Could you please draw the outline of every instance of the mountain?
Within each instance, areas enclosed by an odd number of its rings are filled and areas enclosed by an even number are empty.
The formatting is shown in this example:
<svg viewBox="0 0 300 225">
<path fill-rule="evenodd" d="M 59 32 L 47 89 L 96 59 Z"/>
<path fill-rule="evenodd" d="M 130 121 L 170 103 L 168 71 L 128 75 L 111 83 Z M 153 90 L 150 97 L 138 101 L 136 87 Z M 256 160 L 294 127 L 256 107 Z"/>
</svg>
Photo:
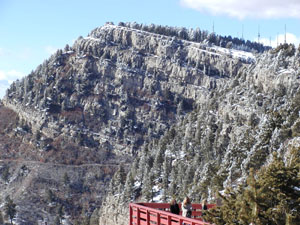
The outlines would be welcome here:
<svg viewBox="0 0 300 225">
<path fill-rule="evenodd" d="M 7 91 L 0 107 L 0 141 L 1 201 L 9 194 L 17 206 L 16 223 L 21 224 L 35 224 L 42 221 L 52 223 L 62 220 L 66 223 L 81 224 L 88 220 L 102 224 L 116 224 L 115 220 L 108 222 L 109 217 L 126 223 L 127 202 L 135 200 L 168 200 L 173 194 L 181 198 L 188 193 L 196 201 L 204 197 L 213 198 L 215 191 L 243 182 L 250 168 L 258 169 L 266 163 L 271 153 L 276 151 L 283 155 L 288 154 L 290 148 L 299 146 L 299 75 L 299 50 L 291 45 L 284 45 L 272 50 L 259 44 L 220 36 L 202 31 L 151 25 L 147 26 L 121 23 L 117 26 L 107 22 L 104 26 L 95 29 L 86 37 L 79 37 L 72 47 L 68 46 L 58 51 L 26 77 L 13 83 Z"/>
</svg>

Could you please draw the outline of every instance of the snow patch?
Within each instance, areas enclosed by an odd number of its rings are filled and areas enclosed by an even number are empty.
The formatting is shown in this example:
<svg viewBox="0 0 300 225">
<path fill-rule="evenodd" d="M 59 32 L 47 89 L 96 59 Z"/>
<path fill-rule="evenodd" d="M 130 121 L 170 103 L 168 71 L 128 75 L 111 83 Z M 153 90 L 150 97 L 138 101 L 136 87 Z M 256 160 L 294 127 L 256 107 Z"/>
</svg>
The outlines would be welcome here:
<svg viewBox="0 0 300 225">
<path fill-rule="evenodd" d="M 254 53 L 243 51 L 232 49 L 225 48 L 217 46 L 214 46 L 210 48 L 214 50 L 217 52 L 224 53 L 224 54 L 232 56 L 233 58 L 237 58 L 246 61 L 248 63 L 252 63 L 256 62 L 256 57 L 252 54 Z"/>
</svg>

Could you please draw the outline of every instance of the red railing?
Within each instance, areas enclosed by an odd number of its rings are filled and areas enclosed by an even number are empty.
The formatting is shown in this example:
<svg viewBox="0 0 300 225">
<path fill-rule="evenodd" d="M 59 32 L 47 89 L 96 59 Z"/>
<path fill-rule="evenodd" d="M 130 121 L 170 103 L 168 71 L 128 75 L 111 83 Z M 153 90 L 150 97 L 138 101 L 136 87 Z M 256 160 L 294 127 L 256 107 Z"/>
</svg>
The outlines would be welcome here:
<svg viewBox="0 0 300 225">
<path fill-rule="evenodd" d="M 129 225 L 149 225 L 153 224 L 158 225 L 180 225 L 184 224 L 193 225 L 207 225 L 211 223 L 203 222 L 201 218 L 202 212 L 202 208 L 201 204 L 192 204 L 193 211 L 192 212 L 192 218 L 187 218 L 180 215 L 173 214 L 169 210 L 171 204 L 165 203 L 129 203 L 129 215 L 130 213 Z M 208 208 L 211 208 L 215 206 L 214 204 L 207 204 Z M 181 207 L 181 204 L 178 205 Z"/>
</svg>

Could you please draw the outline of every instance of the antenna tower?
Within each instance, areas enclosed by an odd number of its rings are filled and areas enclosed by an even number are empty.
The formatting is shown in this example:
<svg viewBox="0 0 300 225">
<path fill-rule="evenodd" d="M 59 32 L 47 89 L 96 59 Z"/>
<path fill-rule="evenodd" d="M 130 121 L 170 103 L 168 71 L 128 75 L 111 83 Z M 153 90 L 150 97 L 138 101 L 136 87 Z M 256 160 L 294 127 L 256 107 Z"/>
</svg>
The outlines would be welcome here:
<svg viewBox="0 0 300 225">
<path fill-rule="evenodd" d="M 286 45 L 286 23 L 285 26 L 285 31 L 284 42 Z"/>
<path fill-rule="evenodd" d="M 260 26 L 258 26 L 258 44 L 260 41 Z"/>
<path fill-rule="evenodd" d="M 242 25 L 242 41 L 244 38 L 243 36 L 244 32 L 244 25 Z"/>
</svg>

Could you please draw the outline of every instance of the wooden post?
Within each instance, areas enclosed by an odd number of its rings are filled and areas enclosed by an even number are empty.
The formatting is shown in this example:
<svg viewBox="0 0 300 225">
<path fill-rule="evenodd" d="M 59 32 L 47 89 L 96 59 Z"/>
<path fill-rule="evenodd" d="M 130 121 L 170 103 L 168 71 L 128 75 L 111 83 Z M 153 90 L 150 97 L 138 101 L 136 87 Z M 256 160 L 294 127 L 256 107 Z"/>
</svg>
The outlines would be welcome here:
<svg viewBox="0 0 300 225">
<path fill-rule="evenodd" d="M 133 210 L 131 205 L 129 205 L 130 210 L 129 208 L 130 213 L 130 216 L 129 225 L 132 225 L 133 223 Z"/>
<path fill-rule="evenodd" d="M 160 215 L 161 214 L 157 213 L 157 225 L 160 225 Z"/>
<path fill-rule="evenodd" d="M 146 220 L 147 224 L 148 225 L 150 225 L 150 215 L 149 210 L 146 211 L 147 215 L 147 222 Z"/>
<path fill-rule="evenodd" d="M 137 206 L 137 225 L 140 225 L 140 210 Z"/>
<path fill-rule="evenodd" d="M 168 215 L 167 219 L 168 217 L 168 225 L 171 225 L 171 216 Z"/>
</svg>

